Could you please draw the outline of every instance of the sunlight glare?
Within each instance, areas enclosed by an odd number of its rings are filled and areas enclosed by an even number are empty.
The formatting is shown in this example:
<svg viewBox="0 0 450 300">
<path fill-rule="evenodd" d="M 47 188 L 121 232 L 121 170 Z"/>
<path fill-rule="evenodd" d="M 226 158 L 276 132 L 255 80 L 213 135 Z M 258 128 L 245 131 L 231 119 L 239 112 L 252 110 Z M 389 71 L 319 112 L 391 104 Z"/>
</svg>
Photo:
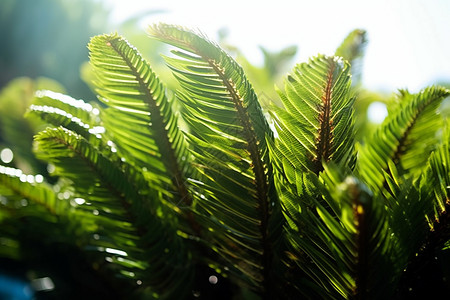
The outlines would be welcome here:
<svg viewBox="0 0 450 300">
<path fill-rule="evenodd" d="M 37 183 L 42 183 L 44 181 L 44 177 L 40 174 L 37 174 L 35 177 L 36 184 Z"/>
<path fill-rule="evenodd" d="M 127 253 L 121 250 L 110 248 L 105 248 L 105 252 L 112 254 L 120 255 L 123 256 L 127 256 Z"/>
<path fill-rule="evenodd" d="M 367 112 L 369 121 L 373 123 L 378 124 L 382 123 L 388 114 L 387 109 L 385 104 L 380 102 L 374 102 L 369 105 Z"/>
<path fill-rule="evenodd" d="M 3 163 L 7 164 L 11 162 L 13 160 L 14 156 L 12 150 L 8 148 L 4 148 L 0 153 L 0 158 Z"/>
<path fill-rule="evenodd" d="M 73 200 L 77 203 L 75 204 L 81 205 L 85 203 L 86 202 L 85 199 L 81 198 L 76 198 Z"/>
<path fill-rule="evenodd" d="M 218 283 L 218 279 L 217 276 L 211 275 L 209 278 L 209 283 L 214 285 Z"/>
<path fill-rule="evenodd" d="M 54 289 L 55 287 L 54 283 L 50 277 L 44 277 L 42 278 L 38 278 L 31 281 L 31 284 L 33 288 L 37 291 L 50 291 Z"/>
</svg>

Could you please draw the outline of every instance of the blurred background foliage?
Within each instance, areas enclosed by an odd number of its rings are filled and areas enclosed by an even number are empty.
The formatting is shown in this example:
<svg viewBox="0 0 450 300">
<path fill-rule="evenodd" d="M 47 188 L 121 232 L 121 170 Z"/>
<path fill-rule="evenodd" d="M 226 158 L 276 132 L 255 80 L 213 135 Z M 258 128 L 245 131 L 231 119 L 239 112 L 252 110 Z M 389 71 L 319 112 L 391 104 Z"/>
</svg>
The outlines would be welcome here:
<svg viewBox="0 0 450 300">
<path fill-rule="evenodd" d="M 108 29 L 108 12 L 101 2 L 88 0 L 71 1 L 67 0 L 2 0 L 0 4 L 0 35 L 2 39 L 2 46 L 0 50 L 0 86 L 3 86 L 12 79 L 21 76 L 27 76 L 33 78 L 44 76 L 57 80 L 66 88 L 67 92 L 78 98 L 93 98 L 92 94 L 86 85 L 80 78 L 78 70 L 83 62 L 87 60 L 88 52 L 86 46 L 91 36 L 102 33 Z"/>
<path fill-rule="evenodd" d="M 42 122 L 36 118 L 23 118 L 33 99 L 37 90 L 44 89 L 49 89 L 58 92 L 66 92 L 61 84 L 51 79 L 40 77 L 33 79 L 26 77 L 20 77 L 11 80 L 7 86 L 0 90 L 0 150 L 7 148 L 11 150 L 15 158 L 10 161 L 10 166 L 20 169 L 27 173 L 47 174 L 46 167 L 43 163 L 36 159 L 32 151 L 32 146 L 33 136 L 38 132 L 44 128 Z M 5 163 L 5 156 L 5 152 L 3 152 L 3 163 Z"/>
</svg>

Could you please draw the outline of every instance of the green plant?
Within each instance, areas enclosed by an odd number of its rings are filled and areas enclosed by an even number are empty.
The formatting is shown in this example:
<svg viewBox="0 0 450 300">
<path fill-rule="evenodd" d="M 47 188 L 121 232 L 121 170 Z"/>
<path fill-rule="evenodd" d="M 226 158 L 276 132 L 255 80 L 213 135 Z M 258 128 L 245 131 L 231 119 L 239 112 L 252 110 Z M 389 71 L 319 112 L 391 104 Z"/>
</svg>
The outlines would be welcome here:
<svg viewBox="0 0 450 300">
<path fill-rule="evenodd" d="M 89 45 L 90 56 L 96 79 L 94 83 L 101 104 L 91 104 L 49 91 L 39 91 L 28 112 L 52 125 L 35 135 L 35 154 L 53 167 L 57 182 L 53 185 L 13 168 L 0 165 L 1 220 L 0 255 L 30 264 L 39 276 L 49 276 L 55 280 L 55 293 L 62 297 L 96 296 L 101 297 L 163 299 L 202 298 L 289 299 L 379 299 L 420 295 L 420 286 L 415 281 L 425 263 L 432 267 L 436 257 L 444 261 L 449 241 L 448 188 L 450 184 L 449 123 L 438 114 L 439 105 L 450 93 L 447 89 L 435 86 L 426 88 L 415 95 L 403 90 L 390 105 L 389 115 L 372 136 L 355 143 L 354 108 L 356 89 L 352 87 L 349 62 L 360 56 L 365 39 L 348 38 L 338 50 L 347 58 L 320 55 L 295 67 L 278 92 L 283 107 L 275 105 L 262 109 L 254 92 L 242 69 L 231 57 L 201 34 L 179 27 L 162 24 L 148 28 L 151 36 L 175 47 L 165 60 L 180 84 L 179 91 L 169 91 L 133 46 L 116 34 L 93 37 Z M 439 268 L 431 269 L 441 279 L 429 292 L 446 290 Z M 64 293 L 64 285 L 77 283 L 79 294 Z M 78 274 L 75 279 L 66 273 L 68 269 Z"/>
</svg>

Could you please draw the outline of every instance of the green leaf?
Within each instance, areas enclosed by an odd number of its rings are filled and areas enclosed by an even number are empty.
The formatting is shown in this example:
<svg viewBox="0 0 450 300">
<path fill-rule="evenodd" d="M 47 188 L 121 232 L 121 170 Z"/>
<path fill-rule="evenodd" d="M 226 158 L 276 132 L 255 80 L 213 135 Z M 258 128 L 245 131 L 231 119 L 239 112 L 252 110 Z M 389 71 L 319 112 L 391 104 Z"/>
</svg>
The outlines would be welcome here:
<svg viewBox="0 0 450 300">
<path fill-rule="evenodd" d="M 303 210 L 312 208 L 321 197 L 320 193 L 312 182 L 317 181 L 317 176 L 324 169 L 324 164 L 332 162 L 340 166 L 346 173 L 350 173 L 356 159 L 356 155 L 354 147 L 353 107 L 354 99 L 350 94 L 350 83 L 349 65 L 338 58 L 319 55 L 308 62 L 297 65 L 285 81 L 285 90 L 278 92 L 285 108 L 273 107 L 271 112 L 278 137 L 270 145 L 271 158 L 276 168 L 275 184 L 281 200 L 284 213 L 288 220 L 289 226 L 294 230 L 301 230 Z"/>
<path fill-rule="evenodd" d="M 393 251 L 394 244 L 390 232 L 387 213 L 380 199 L 373 198 L 372 194 L 365 185 L 353 177 L 342 178 L 342 174 L 327 166 L 318 181 L 313 182 L 322 195 L 321 201 L 315 201 L 315 209 L 306 209 L 300 212 L 300 221 L 303 225 L 298 232 L 289 230 L 289 238 L 294 241 L 290 246 L 290 250 L 296 264 L 306 275 L 311 281 L 318 285 L 322 291 L 322 297 L 336 299 L 345 298 L 366 299 L 370 297 L 377 299 L 391 296 L 394 291 L 391 287 L 392 279 L 387 280 L 384 274 L 394 274 Z"/>
<path fill-rule="evenodd" d="M 185 183 L 186 164 L 190 157 L 187 151 L 187 147 L 184 137 L 177 124 L 177 116 L 172 110 L 172 100 L 167 96 L 166 89 L 152 70 L 150 66 L 142 57 L 137 50 L 124 39 L 116 34 L 93 37 L 89 45 L 91 62 L 97 77 L 95 83 L 100 100 L 108 106 L 102 117 L 106 131 L 117 146 L 120 155 L 126 158 L 130 163 L 146 172 L 146 176 L 154 182 L 155 187 L 170 196 L 168 200 L 176 204 L 182 202 L 186 205 L 190 205 L 192 201 Z"/>
<path fill-rule="evenodd" d="M 200 190 L 196 195 L 198 213 L 207 217 L 201 222 L 214 231 L 213 241 L 216 251 L 243 273 L 256 289 L 271 289 L 268 282 L 271 271 L 273 244 L 275 231 L 281 220 L 277 213 L 278 201 L 272 187 L 272 178 L 265 137 L 271 135 L 271 131 L 265 118 L 253 88 L 247 80 L 241 67 L 221 49 L 202 35 L 186 29 L 164 24 L 148 28 L 151 36 L 181 49 L 171 51 L 177 57 L 165 57 L 166 61 L 180 83 L 182 90 L 177 93 L 178 98 L 182 101 L 186 112 L 184 117 L 190 128 L 189 140 L 195 160 L 195 167 L 202 176 L 191 182 Z"/>
<path fill-rule="evenodd" d="M 322 56 L 318 56 L 307 63 L 300 64 L 296 66 L 285 82 L 285 91 L 279 93 L 285 109 L 274 107 L 272 113 L 278 135 L 275 143 L 271 148 L 273 160 L 280 170 L 284 169 L 283 165 L 289 164 L 292 168 L 304 171 L 310 171 L 317 174 L 323 169 L 322 162 L 333 161 L 339 165 L 352 167 L 356 158 L 354 151 L 353 109 L 352 107 L 354 100 L 350 95 L 350 82 L 349 65 L 338 58 Z M 287 178 L 291 183 L 295 179 Z"/>
<path fill-rule="evenodd" d="M 406 91 L 402 91 L 396 104 L 390 111 L 389 115 L 372 136 L 366 138 L 360 150 L 357 170 L 366 183 L 375 191 L 379 192 L 386 183 L 384 172 L 388 171 L 389 160 L 393 162 L 398 167 L 400 175 L 406 174 L 418 178 L 430 154 L 439 140 L 437 134 L 439 130 L 443 125 L 443 119 L 436 113 L 441 101 L 450 94 L 450 90 L 440 87 L 429 87 L 416 94 L 411 94 Z"/>
<path fill-rule="evenodd" d="M 366 35 L 366 31 L 361 29 L 355 29 L 347 35 L 347 36 L 341 44 L 336 50 L 335 55 L 342 57 L 346 60 L 352 65 L 354 60 L 360 58 L 363 54 L 364 48 L 367 41 Z"/>
<path fill-rule="evenodd" d="M 77 100 L 69 96 L 62 94 L 46 90 L 41 90 L 36 92 L 36 97 L 29 108 L 28 113 L 30 115 L 35 115 L 42 119 L 42 120 L 55 126 L 62 126 L 79 134 L 86 138 L 90 136 L 90 132 L 95 132 L 96 126 L 100 126 L 98 117 L 99 109 L 92 106 L 92 105 L 81 100 Z"/>
<path fill-rule="evenodd" d="M 75 211 L 68 201 L 62 201 L 63 192 L 55 192 L 60 186 L 51 186 L 43 180 L 43 176 L 39 174 L 35 175 L 25 174 L 20 170 L 0 165 L 0 234 L 1 254 L 19 260 L 27 260 L 27 255 L 38 256 L 47 250 L 37 246 L 31 250 L 26 247 L 30 237 L 45 236 L 43 243 L 51 248 L 52 243 L 64 243 L 71 246 L 79 247 L 86 244 L 88 234 L 97 227 L 83 212 Z"/>
<path fill-rule="evenodd" d="M 437 149 L 429 156 L 426 167 L 419 180 L 397 200 L 398 209 L 393 208 L 391 226 L 398 241 L 397 249 L 398 255 L 398 261 L 402 263 L 401 270 L 404 270 L 398 284 L 398 290 L 405 295 L 410 293 L 411 286 L 423 273 L 424 265 L 430 264 L 430 260 L 435 261 L 440 257 L 443 249 L 448 242 L 450 234 L 449 199 L 450 170 L 449 166 L 450 158 L 450 150 L 449 146 L 450 136 L 450 122 L 446 120 L 443 130 L 441 143 L 437 145 Z"/>
<path fill-rule="evenodd" d="M 119 270 L 120 274 L 129 276 L 133 281 L 140 280 L 164 297 L 172 295 L 181 295 L 187 292 L 191 276 L 190 265 L 186 263 L 188 255 L 180 237 L 176 233 L 176 221 L 173 216 L 173 211 L 166 208 L 159 202 L 156 194 L 146 183 L 142 174 L 121 161 L 117 156 L 115 161 L 105 156 L 82 136 L 63 128 L 53 128 L 42 132 L 36 136 L 38 156 L 56 165 L 56 175 L 63 176 L 73 181 L 76 195 L 84 200 L 79 209 L 90 211 L 100 227 L 96 234 L 97 238 L 91 239 L 92 250 L 114 257 L 113 262 L 120 266 Z"/>
<path fill-rule="evenodd" d="M 24 174 L 21 170 L 0 165 L 0 195 L 5 196 L 18 196 L 23 199 L 24 198 L 33 203 L 42 206 L 51 215 L 56 216 L 64 214 L 68 207 L 67 203 L 58 200 L 55 193 L 51 187 L 51 186 L 44 182 L 42 175 L 30 175 Z M 4 201 L 8 202 L 7 197 Z"/>
<path fill-rule="evenodd" d="M 427 164 L 427 168 L 420 179 L 420 187 L 421 195 L 428 204 L 427 209 L 423 209 L 422 212 L 426 215 L 433 232 L 435 225 L 442 229 L 446 230 L 445 224 L 439 224 L 450 221 L 447 216 L 450 203 L 450 135 L 450 121 L 446 118 L 442 132 L 441 141 L 436 150 L 430 154 Z M 445 237 L 449 235 L 440 233 Z"/>
<path fill-rule="evenodd" d="M 32 79 L 25 77 L 21 77 L 10 81 L 0 92 L 0 148 L 6 147 L 11 149 L 14 154 L 14 159 L 11 166 L 18 168 L 27 173 L 38 173 L 46 175 L 46 166 L 40 161 L 35 158 L 32 151 L 33 136 L 42 128 L 42 121 L 31 118 L 24 119 L 23 117 L 26 112 L 28 107 L 33 99 L 37 89 L 51 88 L 57 91 L 63 89 L 60 85 L 51 79 L 43 78 Z"/>
</svg>

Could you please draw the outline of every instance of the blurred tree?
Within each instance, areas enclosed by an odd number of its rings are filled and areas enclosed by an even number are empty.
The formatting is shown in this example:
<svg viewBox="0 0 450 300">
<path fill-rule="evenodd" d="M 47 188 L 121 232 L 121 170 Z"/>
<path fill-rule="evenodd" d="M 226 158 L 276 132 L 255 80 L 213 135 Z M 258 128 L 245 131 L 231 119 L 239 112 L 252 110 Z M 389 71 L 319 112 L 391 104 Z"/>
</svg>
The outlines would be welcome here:
<svg viewBox="0 0 450 300">
<path fill-rule="evenodd" d="M 88 52 L 86 46 L 91 36 L 105 32 L 108 27 L 107 17 L 108 13 L 101 1 L 85 0 L 76 1 L 62 0 L 2 0 L 0 4 L 0 35 L 2 39 L 2 46 L 0 50 L 0 88 L 4 86 L 12 79 L 19 76 L 26 76 L 34 78 L 40 76 L 45 76 L 57 80 L 73 95 L 78 98 L 90 99 L 94 96 L 80 78 L 79 73 L 72 70 L 79 70 L 82 63 L 88 59 Z"/>
</svg>

